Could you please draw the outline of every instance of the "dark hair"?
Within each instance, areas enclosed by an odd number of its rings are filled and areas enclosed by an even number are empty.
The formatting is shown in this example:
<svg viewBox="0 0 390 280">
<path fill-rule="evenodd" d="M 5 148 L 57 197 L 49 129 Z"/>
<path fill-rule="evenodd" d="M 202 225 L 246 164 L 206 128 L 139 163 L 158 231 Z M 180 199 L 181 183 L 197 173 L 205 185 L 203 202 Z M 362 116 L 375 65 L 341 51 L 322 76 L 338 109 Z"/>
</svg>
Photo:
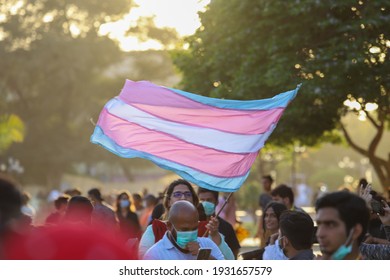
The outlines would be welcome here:
<svg viewBox="0 0 390 280">
<path fill-rule="evenodd" d="M 93 210 L 93 206 L 90 200 L 87 198 L 83 196 L 74 196 L 69 200 L 67 208 L 65 215 L 66 220 L 75 222 L 76 221 L 80 221 L 85 223 L 90 225 L 92 212 Z"/>
<path fill-rule="evenodd" d="M 292 188 L 284 184 L 281 184 L 271 191 L 271 196 L 279 196 L 282 198 L 289 198 L 291 204 L 294 204 L 294 194 Z"/>
<path fill-rule="evenodd" d="M 157 198 L 152 194 L 146 194 L 148 195 L 144 196 L 143 200 L 147 202 L 147 204 L 155 206 L 157 203 Z"/>
<path fill-rule="evenodd" d="M 266 230 L 265 219 L 265 215 L 266 211 L 270 208 L 272 208 L 277 218 L 277 219 L 279 223 L 280 215 L 281 215 L 283 211 L 287 210 L 287 208 L 284 204 L 274 201 L 270 201 L 266 206 L 264 209 L 263 216 L 262 214 L 263 224 L 263 228 L 264 232 Z"/>
<path fill-rule="evenodd" d="M 102 198 L 100 190 L 96 188 L 93 188 L 89 190 L 88 193 L 89 196 L 93 196 L 95 198 L 99 201 L 103 201 L 103 198 Z"/>
<path fill-rule="evenodd" d="M 192 193 L 193 201 L 194 206 L 197 207 L 199 203 L 199 199 L 194 190 L 194 189 L 191 184 L 187 181 L 183 179 L 178 179 L 174 181 L 168 186 L 168 187 L 164 196 L 164 199 L 163 203 L 166 213 L 168 213 L 169 208 L 169 204 L 170 198 L 176 186 L 181 184 L 186 185 L 191 193 Z"/>
<path fill-rule="evenodd" d="M 142 201 L 142 197 L 141 194 L 137 193 L 133 193 L 132 196 L 133 197 L 133 201 L 139 200 L 137 201 Z"/>
<path fill-rule="evenodd" d="M 263 176 L 262 177 L 262 178 L 270 181 L 272 186 L 273 181 L 274 181 L 271 175 L 265 175 Z"/>
<path fill-rule="evenodd" d="M 199 217 L 199 221 L 207 221 L 207 216 L 206 216 L 204 208 L 202 203 L 199 203 L 197 207 Z"/>
<path fill-rule="evenodd" d="M 72 197 L 74 196 L 78 196 L 82 194 L 80 189 L 76 188 L 72 188 L 74 189 L 69 189 L 65 191 L 65 195 L 66 194 Z"/>
<path fill-rule="evenodd" d="M 4 175 L 0 175 L 0 229 L 8 223 L 11 219 L 16 218 L 20 218 L 21 216 L 22 196 L 17 186 L 17 183 L 10 178 Z"/>
<path fill-rule="evenodd" d="M 314 231 L 314 225 L 313 221 L 309 215 L 305 213 L 298 211 L 287 210 L 283 212 L 280 216 L 279 226 L 282 236 L 286 236 L 296 250 L 310 249 L 312 245 L 312 239 Z"/>
<path fill-rule="evenodd" d="M 345 223 L 347 235 L 352 228 L 357 224 L 361 224 L 363 230 L 361 234 L 358 239 L 358 243 L 360 244 L 364 238 L 367 231 L 370 214 L 365 201 L 360 197 L 354 194 L 349 192 L 341 191 L 327 194 L 317 200 L 315 208 L 317 213 L 319 209 L 328 207 L 335 208 L 338 212 L 340 219 Z"/>
<path fill-rule="evenodd" d="M 361 185 L 363 188 L 366 188 L 368 184 L 368 182 L 365 178 L 361 178 L 359 181 L 358 186 L 359 189 Z"/>
<path fill-rule="evenodd" d="M 197 194 L 199 195 L 201 193 L 208 193 L 206 192 L 212 193 L 212 194 L 214 197 L 217 203 L 218 201 L 219 192 L 203 188 L 199 187 L 198 188 Z"/>
<path fill-rule="evenodd" d="M 70 196 L 65 194 L 60 196 L 54 201 L 55 208 L 58 210 L 61 206 L 61 205 L 65 204 L 65 206 L 68 202 L 70 198 Z"/>
</svg>

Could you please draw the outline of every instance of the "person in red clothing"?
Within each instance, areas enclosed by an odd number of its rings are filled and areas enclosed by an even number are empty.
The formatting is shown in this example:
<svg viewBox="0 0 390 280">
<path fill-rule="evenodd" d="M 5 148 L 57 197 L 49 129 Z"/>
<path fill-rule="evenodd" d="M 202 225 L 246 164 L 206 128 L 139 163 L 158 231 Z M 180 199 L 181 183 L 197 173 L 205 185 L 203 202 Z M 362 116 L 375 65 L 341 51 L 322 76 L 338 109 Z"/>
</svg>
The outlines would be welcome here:
<svg viewBox="0 0 390 280">
<path fill-rule="evenodd" d="M 2 258 L 16 260 L 133 260 L 138 258 L 136 252 L 130 251 L 109 232 L 103 228 L 97 228 L 91 224 L 91 216 L 93 209 L 91 202 L 86 197 L 80 196 L 71 197 L 65 216 L 64 221 L 61 225 L 46 227 L 36 228 L 27 232 L 10 234 L 6 236 Z"/>
</svg>

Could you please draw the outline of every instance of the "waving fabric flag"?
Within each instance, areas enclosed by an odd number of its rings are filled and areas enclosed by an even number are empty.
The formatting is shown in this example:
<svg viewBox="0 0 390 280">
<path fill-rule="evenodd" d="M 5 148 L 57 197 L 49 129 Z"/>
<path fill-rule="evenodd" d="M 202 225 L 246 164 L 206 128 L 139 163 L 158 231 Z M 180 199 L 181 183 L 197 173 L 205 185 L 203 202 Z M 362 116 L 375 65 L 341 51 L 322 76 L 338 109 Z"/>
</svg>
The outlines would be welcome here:
<svg viewBox="0 0 390 280">
<path fill-rule="evenodd" d="M 137 157 L 146 159 L 165 169 L 171 170 L 185 179 L 207 189 L 225 192 L 233 192 L 239 189 L 247 177 L 259 151 L 263 147 L 265 142 L 275 128 L 278 121 L 289 103 L 295 96 L 299 88 L 275 96 L 269 99 L 245 101 L 225 100 L 206 97 L 175 89 L 159 86 L 146 81 L 135 82 L 127 80 L 119 96 L 112 99 L 103 108 L 91 139 L 92 143 L 98 144 L 120 157 L 129 158 Z"/>
</svg>

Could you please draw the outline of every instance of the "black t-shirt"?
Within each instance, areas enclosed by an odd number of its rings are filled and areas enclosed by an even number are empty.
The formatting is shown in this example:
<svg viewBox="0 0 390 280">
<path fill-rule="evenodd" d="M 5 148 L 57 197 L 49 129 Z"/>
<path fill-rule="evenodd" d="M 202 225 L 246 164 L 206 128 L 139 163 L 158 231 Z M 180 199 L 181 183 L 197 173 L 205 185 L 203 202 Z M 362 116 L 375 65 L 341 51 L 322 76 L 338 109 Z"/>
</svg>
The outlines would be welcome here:
<svg viewBox="0 0 390 280">
<path fill-rule="evenodd" d="M 238 249 L 241 248 L 234 229 L 233 229 L 232 225 L 223 219 L 219 217 L 218 218 L 219 222 L 219 226 L 218 231 L 225 236 L 225 241 L 230 248 L 233 252 L 235 256 L 236 259 L 237 257 Z"/>
</svg>

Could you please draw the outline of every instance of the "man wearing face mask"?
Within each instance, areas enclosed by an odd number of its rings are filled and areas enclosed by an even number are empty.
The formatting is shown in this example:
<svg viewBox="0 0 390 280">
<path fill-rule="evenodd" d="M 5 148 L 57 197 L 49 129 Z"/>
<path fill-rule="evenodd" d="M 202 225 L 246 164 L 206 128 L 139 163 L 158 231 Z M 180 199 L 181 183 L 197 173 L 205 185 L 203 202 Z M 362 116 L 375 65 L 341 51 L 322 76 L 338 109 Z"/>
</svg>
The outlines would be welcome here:
<svg viewBox="0 0 390 280">
<path fill-rule="evenodd" d="M 313 260 L 315 256 L 314 256 L 312 248 L 312 242 L 314 230 L 314 225 L 313 221 L 309 215 L 305 213 L 297 211 L 287 210 L 280 215 L 279 226 L 279 245 L 285 255 L 291 260 Z"/>
<path fill-rule="evenodd" d="M 198 190 L 198 195 L 200 203 L 204 209 L 205 217 L 207 221 L 212 217 L 216 215 L 215 210 L 218 203 L 218 198 L 219 194 L 218 192 L 199 187 Z M 238 251 L 239 253 L 240 245 L 238 239 L 237 239 L 235 231 L 230 223 L 218 216 L 219 225 L 218 230 L 224 237 L 225 241 L 232 251 L 234 255 L 235 259 L 237 259 Z"/>
<path fill-rule="evenodd" d="M 352 260 L 361 259 L 362 257 L 359 250 L 359 246 L 362 242 L 367 231 L 369 216 L 369 211 L 364 200 L 356 195 L 346 191 L 340 191 L 325 195 L 318 200 L 316 204 L 316 217 L 318 229 L 317 228 L 316 236 L 319 243 L 322 254 L 322 259 L 343 260 L 341 259 Z"/>
<path fill-rule="evenodd" d="M 191 203 L 187 201 L 182 200 L 174 203 L 169 211 L 167 225 L 168 229 L 163 238 L 151 247 L 144 256 L 145 260 L 196 260 L 200 248 L 207 248 L 211 249 L 210 259 L 224 260 L 223 255 L 214 242 L 205 237 L 198 237 L 198 212 L 195 206 Z"/>
</svg>

